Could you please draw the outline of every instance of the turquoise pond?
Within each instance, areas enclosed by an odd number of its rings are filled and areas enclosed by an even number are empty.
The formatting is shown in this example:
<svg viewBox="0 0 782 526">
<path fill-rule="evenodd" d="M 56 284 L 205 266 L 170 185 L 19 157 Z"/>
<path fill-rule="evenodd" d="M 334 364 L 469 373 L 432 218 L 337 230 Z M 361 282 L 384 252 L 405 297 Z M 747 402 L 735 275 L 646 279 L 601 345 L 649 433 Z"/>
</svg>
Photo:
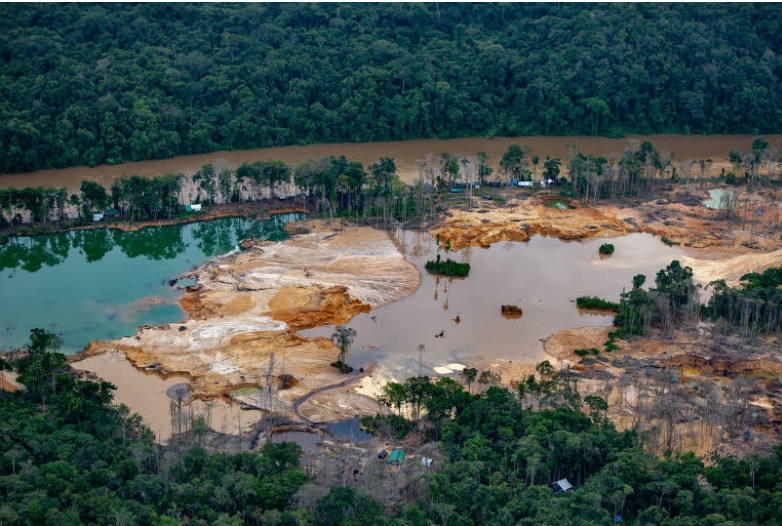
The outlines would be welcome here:
<svg viewBox="0 0 782 526">
<path fill-rule="evenodd" d="M 267 221 L 238 218 L 227 218 L 180 225 L 144 228 L 134 232 L 100 229 L 30 237 L 15 237 L 0 248 L 0 350 L 19 348 L 27 342 L 31 328 L 40 327 L 59 334 L 63 340 L 63 351 L 69 354 L 79 352 L 89 341 L 112 339 L 133 334 L 137 326 L 180 321 L 183 314 L 177 303 L 183 292 L 170 286 L 168 282 L 209 258 L 236 250 L 240 240 L 248 238 L 279 240 L 287 236 L 283 228 L 285 223 L 301 218 L 298 214 L 275 215 Z"/>
<path fill-rule="evenodd" d="M 704 201 L 703 203 L 707 208 L 715 210 L 723 210 L 728 209 L 735 205 L 735 194 L 733 190 L 727 189 L 713 189 L 708 191 L 710 196 L 710 199 Z"/>
</svg>

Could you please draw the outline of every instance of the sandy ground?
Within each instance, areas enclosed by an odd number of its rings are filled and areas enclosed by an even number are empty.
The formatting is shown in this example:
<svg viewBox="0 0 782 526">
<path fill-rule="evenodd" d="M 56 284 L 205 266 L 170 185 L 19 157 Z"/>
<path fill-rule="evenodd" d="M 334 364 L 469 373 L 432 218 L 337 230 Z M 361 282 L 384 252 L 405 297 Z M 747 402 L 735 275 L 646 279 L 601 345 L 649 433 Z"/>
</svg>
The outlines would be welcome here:
<svg viewBox="0 0 782 526">
<path fill-rule="evenodd" d="M 14 392 L 20 389 L 20 385 L 17 381 L 17 376 L 15 372 L 11 371 L 2 371 L 0 374 L 0 390 L 8 392 Z"/>
<path fill-rule="evenodd" d="M 295 331 L 322 325 L 346 323 L 356 314 L 405 297 L 416 289 L 420 280 L 417 269 L 404 259 L 386 233 L 368 228 L 342 227 L 338 223 L 309 222 L 299 226 L 299 234 L 283 243 L 247 242 L 247 251 L 211 260 L 187 275 L 196 278 L 197 286 L 181 301 L 190 318 L 180 323 L 140 329 L 136 335 L 111 342 L 97 342 L 76 359 L 120 351 L 139 369 L 164 375 L 183 375 L 189 378 L 194 396 L 203 398 L 232 397 L 250 405 L 289 414 L 294 400 L 322 386 L 337 383 L 346 378 L 329 364 L 337 359 L 338 351 L 330 340 L 323 338 L 303 339 Z M 378 405 L 364 395 L 354 394 L 352 387 L 312 397 L 301 409 L 302 414 L 316 420 L 375 413 Z M 284 383 L 279 378 L 288 374 L 295 380 Z M 353 364 L 357 369 L 366 364 Z"/>
</svg>

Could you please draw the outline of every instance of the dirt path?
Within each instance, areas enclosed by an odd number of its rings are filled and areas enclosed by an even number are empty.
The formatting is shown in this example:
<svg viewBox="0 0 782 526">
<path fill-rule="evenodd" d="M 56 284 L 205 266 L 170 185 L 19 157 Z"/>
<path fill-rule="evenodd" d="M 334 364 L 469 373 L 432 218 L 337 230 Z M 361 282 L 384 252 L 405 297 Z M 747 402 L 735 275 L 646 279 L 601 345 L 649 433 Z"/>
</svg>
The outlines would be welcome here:
<svg viewBox="0 0 782 526">
<path fill-rule="evenodd" d="M 310 424 L 314 423 L 312 420 L 300 413 L 299 407 L 313 397 L 324 392 L 353 384 L 361 380 L 365 377 L 371 374 L 377 364 L 372 364 L 366 368 L 363 373 L 341 381 L 317 388 L 304 395 L 293 402 L 292 409 L 295 416 L 305 423 Z"/>
</svg>

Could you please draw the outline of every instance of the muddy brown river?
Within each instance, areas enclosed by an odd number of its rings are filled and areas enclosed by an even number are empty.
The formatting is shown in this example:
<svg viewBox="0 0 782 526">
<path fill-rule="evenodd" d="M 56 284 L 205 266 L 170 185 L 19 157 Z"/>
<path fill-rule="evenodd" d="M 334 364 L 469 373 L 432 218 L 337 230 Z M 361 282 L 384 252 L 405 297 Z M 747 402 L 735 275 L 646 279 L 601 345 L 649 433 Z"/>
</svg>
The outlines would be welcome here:
<svg viewBox="0 0 782 526">
<path fill-rule="evenodd" d="M 238 404 L 231 405 L 219 400 L 196 401 L 182 405 L 182 409 L 178 411 L 172 404 L 176 399 L 176 392 L 182 388 L 187 392 L 187 378 L 182 376 L 173 376 L 165 378 L 152 374 L 147 374 L 135 369 L 121 353 L 90 357 L 75 364 L 74 369 L 88 371 L 115 385 L 117 389 L 114 393 L 114 403 L 126 405 L 132 413 L 139 413 L 143 418 L 144 422 L 155 434 L 158 441 L 166 444 L 178 424 L 182 430 L 195 418 L 202 418 L 213 431 L 235 435 L 248 431 L 251 426 L 262 418 L 261 411 L 244 411 Z"/>
<path fill-rule="evenodd" d="M 179 172 L 191 174 L 205 164 L 212 163 L 217 169 L 234 168 L 243 163 L 269 159 L 282 160 L 294 166 L 307 159 L 335 155 L 345 155 L 348 159 L 361 162 L 365 167 L 383 157 L 395 158 L 400 177 L 407 182 L 412 182 L 419 176 L 419 167 L 428 155 L 438 156 L 444 152 L 460 156 L 473 156 L 482 151 L 489 155 L 490 163 L 496 168 L 503 154 L 511 143 L 530 146 L 530 155 L 538 155 L 541 160 L 537 171 L 542 170 L 542 160 L 548 155 L 566 160 L 571 144 L 581 152 L 608 157 L 617 155 L 626 148 L 631 140 L 650 141 L 657 150 L 671 152 L 676 160 L 695 160 L 712 159 L 715 163 L 726 162 L 731 150 L 742 151 L 750 150 L 753 136 L 748 135 L 690 135 L 660 134 L 616 139 L 585 136 L 566 136 L 550 137 L 536 136 L 512 138 L 498 137 L 439 140 L 435 139 L 371 143 L 343 143 L 280 147 L 237 151 L 220 151 L 206 154 L 183 156 L 162 160 L 131 162 L 112 166 L 80 167 L 15 174 L 0 175 L 0 187 L 66 187 L 69 192 L 76 192 L 82 180 L 93 180 L 108 188 L 114 180 L 124 175 L 153 176 Z M 765 139 L 776 149 L 782 145 L 782 135 L 764 135 Z M 719 173 L 713 168 L 713 174 Z"/>
</svg>

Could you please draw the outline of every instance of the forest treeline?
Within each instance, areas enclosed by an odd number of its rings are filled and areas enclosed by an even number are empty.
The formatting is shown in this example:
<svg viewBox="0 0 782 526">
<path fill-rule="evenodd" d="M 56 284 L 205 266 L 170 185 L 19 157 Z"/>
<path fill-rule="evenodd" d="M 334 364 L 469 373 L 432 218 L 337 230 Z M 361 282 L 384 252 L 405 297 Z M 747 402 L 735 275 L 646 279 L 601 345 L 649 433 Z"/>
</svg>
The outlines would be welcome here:
<svg viewBox="0 0 782 526">
<path fill-rule="evenodd" d="M 562 159 L 533 155 L 528 146 L 511 143 L 499 161 L 497 172 L 490 164 L 490 157 L 484 152 L 465 157 L 443 152 L 439 156 L 429 155 L 420 163 L 418 180 L 407 185 L 399 178 L 395 159 L 383 157 L 367 166 L 340 155 L 307 159 L 294 167 L 280 160 L 257 161 L 219 170 L 208 163 L 191 174 L 175 173 L 151 177 L 121 176 L 108 189 L 93 181 L 82 180 L 78 193 L 69 195 L 64 188 L 25 187 L 0 189 L 0 230 L 25 222 L 40 223 L 88 222 L 93 214 L 111 207 L 129 221 L 171 219 L 182 214 L 184 205 L 191 203 L 210 205 L 253 202 L 268 198 L 295 199 L 300 206 L 308 205 L 317 214 L 347 217 L 385 227 L 395 220 L 404 222 L 434 217 L 449 189 L 463 192 L 481 186 L 508 186 L 520 181 L 535 181 L 569 196 L 592 202 L 602 199 L 647 197 L 676 183 L 695 184 L 702 188 L 708 182 L 716 180 L 753 189 L 778 184 L 776 176 L 782 163 L 777 150 L 762 137 L 756 137 L 749 150 L 729 153 L 733 171 L 713 174 L 711 159 L 674 161 L 670 152 L 659 151 L 649 142 L 630 141 L 621 153 L 609 159 L 582 153 L 572 147 L 566 162 L 569 178 L 561 175 Z M 725 218 L 734 218 L 735 199 L 726 207 Z"/>
<path fill-rule="evenodd" d="M 539 364 L 534 374 L 511 390 L 496 386 L 497 378 L 481 373 L 477 390 L 469 382 L 477 376 L 466 372 L 467 388 L 451 378 L 412 377 L 403 384 L 389 383 L 383 399 L 395 414 L 374 421 L 378 428 L 408 429 L 439 446 L 438 461 L 431 470 L 415 467 L 409 479 L 399 472 L 393 479 L 403 498 L 382 499 L 383 490 L 374 495 L 369 489 L 384 482 L 370 480 L 322 488 L 301 462 L 299 446 L 289 443 L 269 443 L 258 450 L 235 454 L 208 452 L 202 445 L 207 429 L 204 421 L 196 418 L 186 433 L 165 448 L 156 443 L 149 430 L 123 406 L 112 406 L 113 385 L 79 379 L 57 351 L 59 337 L 43 329 L 32 329 L 27 352 L 0 360 L 0 373 L 13 368 L 25 389 L 14 393 L 0 392 L 0 493 L 0 522 L 10 525 L 46 524 L 67 525 L 247 525 L 334 526 L 369 525 L 410 526 L 443 525 L 558 525 L 623 524 L 683 526 L 726 524 L 742 525 L 779 524 L 782 520 L 782 447 L 767 456 L 750 455 L 745 459 L 714 457 L 708 465 L 690 453 L 654 456 L 644 452 L 637 435 L 631 431 L 618 432 L 606 418 L 607 401 L 596 394 L 581 398 L 572 380 L 547 362 Z M 575 488 L 557 495 L 547 484 L 566 477 Z M 368 462 L 378 462 L 380 470 L 392 470 L 372 452 Z M 410 420 L 399 411 L 402 404 L 411 407 Z"/>
<path fill-rule="evenodd" d="M 139 4 L 4 4 L 0 10 L 0 173 L 89 164 L 116 163 L 213 151 L 337 141 L 357 142 L 482 135 L 621 135 L 625 133 L 778 133 L 782 115 L 782 27 L 782 6 L 772 3 L 611 4 L 405 3 L 355 4 L 316 3 L 222 4 L 143 3 Z"/>
<path fill-rule="evenodd" d="M 236 168 L 218 171 L 209 163 L 190 175 L 178 173 L 146 178 L 136 175 L 119 177 L 109 189 L 93 181 L 82 180 L 78 193 L 70 194 L 63 188 L 24 187 L 0 189 L 0 229 L 13 229 L 24 223 L 45 225 L 82 224 L 90 222 L 94 213 L 104 214 L 109 208 L 115 220 L 120 218 L 131 221 L 169 219 L 191 215 L 184 207 L 190 203 L 210 205 L 255 202 L 279 196 L 284 201 L 292 201 L 299 206 L 310 206 L 314 212 L 330 216 L 338 215 L 364 221 L 376 220 L 376 225 L 387 227 L 392 219 L 404 221 L 434 213 L 435 181 L 444 184 L 446 176 L 444 159 L 453 159 L 457 171 L 448 176 L 454 182 L 461 171 L 455 158 L 444 153 L 439 163 L 434 164 L 428 177 L 411 186 L 405 184 L 399 179 L 395 162 L 392 158 L 382 158 L 365 168 L 362 163 L 334 156 L 306 160 L 294 168 L 282 161 L 272 160 L 244 163 Z M 474 165 L 477 170 L 481 165 L 477 159 L 463 160 L 461 172 Z M 492 173 L 485 166 L 484 173 Z"/>
</svg>

